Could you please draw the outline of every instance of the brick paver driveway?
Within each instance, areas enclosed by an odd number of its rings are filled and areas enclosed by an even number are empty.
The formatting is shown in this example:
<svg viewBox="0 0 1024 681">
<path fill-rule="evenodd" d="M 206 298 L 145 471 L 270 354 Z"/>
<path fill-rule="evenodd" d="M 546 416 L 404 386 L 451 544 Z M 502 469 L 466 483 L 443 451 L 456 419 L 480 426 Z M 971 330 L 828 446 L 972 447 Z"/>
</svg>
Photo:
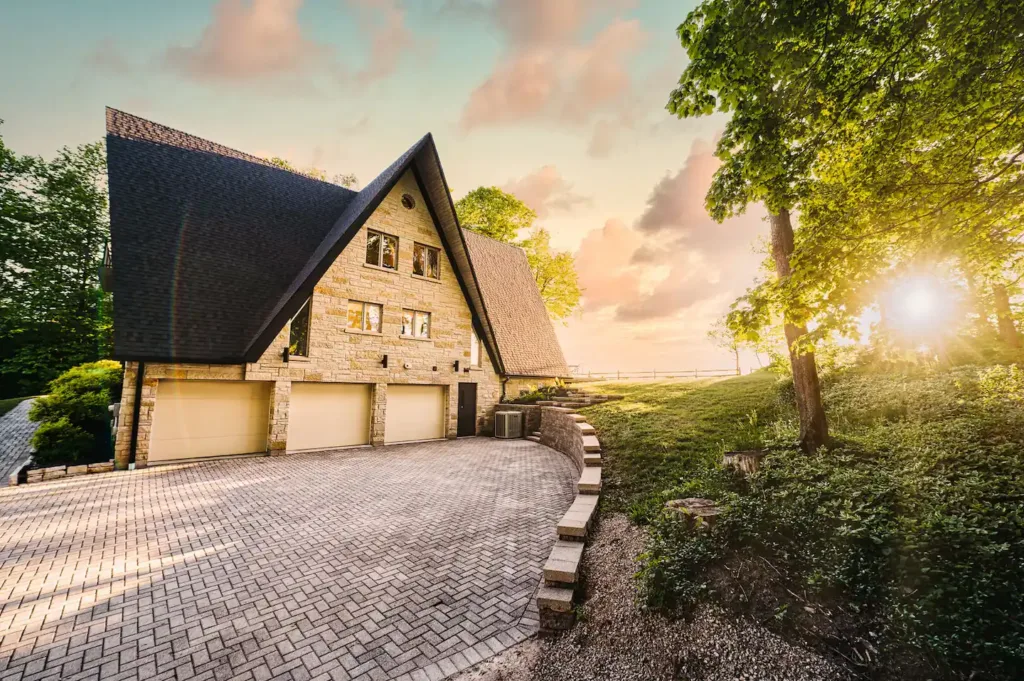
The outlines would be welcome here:
<svg viewBox="0 0 1024 681">
<path fill-rule="evenodd" d="M 0 679 L 88 678 L 93 679 L 256 679 L 443 678 L 525 637 L 538 626 L 532 603 L 544 560 L 555 540 L 555 523 L 572 501 L 575 472 L 566 457 L 532 442 L 482 439 L 223 461 L 96 476 L 0 490 Z"/>
</svg>

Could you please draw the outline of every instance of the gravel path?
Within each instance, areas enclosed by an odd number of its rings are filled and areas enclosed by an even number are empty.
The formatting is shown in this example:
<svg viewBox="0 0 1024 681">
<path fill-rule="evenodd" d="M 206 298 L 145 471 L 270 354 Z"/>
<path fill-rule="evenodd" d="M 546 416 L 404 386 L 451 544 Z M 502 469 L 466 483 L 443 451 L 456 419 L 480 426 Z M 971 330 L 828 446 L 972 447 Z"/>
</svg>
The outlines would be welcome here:
<svg viewBox="0 0 1024 681">
<path fill-rule="evenodd" d="M 602 679 L 621 681 L 647 681 L 677 679 L 692 681 L 846 681 L 850 676 L 825 659 L 788 643 L 763 628 L 729 618 L 711 607 L 701 607 L 690 621 L 672 620 L 642 610 L 636 605 L 633 575 L 638 567 L 635 558 L 643 549 L 644 530 L 630 525 L 625 516 L 619 515 L 603 519 L 586 553 L 584 568 L 587 580 L 587 596 L 578 625 L 564 635 L 550 639 L 530 640 L 456 678 L 460 681 L 560 681 Z"/>
<path fill-rule="evenodd" d="M 28 399 L 23 401 L 7 413 L 0 417 L 0 486 L 6 486 L 10 474 L 24 463 L 31 453 L 30 439 L 39 425 L 28 420 L 28 413 L 34 400 Z"/>
</svg>

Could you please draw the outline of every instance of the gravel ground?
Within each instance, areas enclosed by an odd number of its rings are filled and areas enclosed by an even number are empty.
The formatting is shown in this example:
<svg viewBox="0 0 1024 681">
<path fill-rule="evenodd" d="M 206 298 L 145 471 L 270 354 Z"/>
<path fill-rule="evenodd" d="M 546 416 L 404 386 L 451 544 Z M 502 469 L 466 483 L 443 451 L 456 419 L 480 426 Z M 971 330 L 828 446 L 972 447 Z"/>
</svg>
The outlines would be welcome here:
<svg viewBox="0 0 1024 681">
<path fill-rule="evenodd" d="M 617 515 L 603 519 L 585 554 L 586 598 L 577 625 L 563 636 L 529 640 L 455 678 L 459 681 L 559 681 L 601 679 L 620 681 L 647 681 L 677 679 L 692 681 L 845 681 L 852 677 L 829 661 L 790 644 L 755 624 L 735 621 L 712 607 L 701 607 L 690 621 L 672 620 L 641 610 L 636 604 L 633 576 L 637 568 L 636 557 L 643 549 L 644 530 L 630 525 L 625 516 Z"/>
</svg>

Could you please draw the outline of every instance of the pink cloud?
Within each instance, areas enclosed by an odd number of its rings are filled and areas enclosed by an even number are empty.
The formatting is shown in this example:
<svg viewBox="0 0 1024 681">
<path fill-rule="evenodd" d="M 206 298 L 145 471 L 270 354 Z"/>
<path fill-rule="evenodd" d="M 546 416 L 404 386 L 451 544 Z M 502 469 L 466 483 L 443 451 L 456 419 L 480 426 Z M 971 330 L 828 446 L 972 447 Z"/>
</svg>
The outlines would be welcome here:
<svg viewBox="0 0 1024 681">
<path fill-rule="evenodd" d="M 356 82 L 363 85 L 386 78 L 395 72 L 404 53 L 416 46 L 416 41 L 412 32 L 405 24 L 405 10 L 399 6 L 395 0 L 351 0 L 360 12 L 360 21 L 364 31 L 368 31 L 370 39 L 370 48 L 365 67 L 354 75 Z"/>
<path fill-rule="evenodd" d="M 471 94 L 464 108 L 460 124 L 463 130 L 545 117 L 567 124 L 585 123 L 599 112 L 623 108 L 633 84 L 627 66 L 629 60 L 646 42 L 648 37 L 636 20 L 615 19 L 589 40 L 580 37 L 582 30 L 598 11 L 615 4 L 578 0 L 499 0 L 494 8 L 494 21 L 506 37 L 507 48 L 490 75 Z"/>
<path fill-rule="evenodd" d="M 629 303 L 639 295 L 641 280 L 639 271 L 631 261 L 632 253 L 643 243 L 643 236 L 620 220 L 613 219 L 608 221 L 599 229 L 592 230 L 584 237 L 575 255 L 575 263 L 581 286 L 584 290 L 583 299 L 583 308 L 586 314 Z"/>
<path fill-rule="evenodd" d="M 576 206 L 590 203 L 590 199 L 574 192 L 571 184 L 564 179 L 554 165 L 547 165 L 517 180 L 511 180 L 502 187 L 503 190 L 516 196 L 537 213 L 538 218 L 546 218 L 554 211 L 568 211 Z"/>
<path fill-rule="evenodd" d="M 200 80 L 248 80 L 270 75 L 290 74 L 302 71 L 325 57 L 327 49 L 303 37 L 297 16 L 303 0 L 252 0 L 251 4 L 240 0 L 222 0 L 215 8 L 212 23 L 206 27 L 196 43 L 186 47 L 177 46 L 168 48 L 165 54 L 165 62 L 176 71 Z"/>
</svg>

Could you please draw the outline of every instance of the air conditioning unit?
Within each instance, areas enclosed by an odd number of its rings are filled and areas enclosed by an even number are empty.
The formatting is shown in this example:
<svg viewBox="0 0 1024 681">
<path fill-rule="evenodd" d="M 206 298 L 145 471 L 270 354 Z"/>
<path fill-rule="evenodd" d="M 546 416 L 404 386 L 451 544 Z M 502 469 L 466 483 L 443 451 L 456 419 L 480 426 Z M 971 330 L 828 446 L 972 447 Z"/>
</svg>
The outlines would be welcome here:
<svg viewBox="0 0 1024 681">
<path fill-rule="evenodd" d="M 521 438 L 523 435 L 522 418 L 523 416 L 521 412 L 513 411 L 505 411 L 495 413 L 495 438 L 510 439 Z"/>
</svg>

